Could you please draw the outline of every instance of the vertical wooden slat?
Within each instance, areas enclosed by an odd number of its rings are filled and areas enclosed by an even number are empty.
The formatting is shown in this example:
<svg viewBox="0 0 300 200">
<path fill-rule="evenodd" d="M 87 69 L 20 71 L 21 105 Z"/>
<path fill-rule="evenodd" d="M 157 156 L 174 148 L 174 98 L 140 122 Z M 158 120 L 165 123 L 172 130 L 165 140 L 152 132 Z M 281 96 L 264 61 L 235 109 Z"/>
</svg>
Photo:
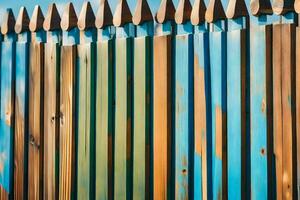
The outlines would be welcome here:
<svg viewBox="0 0 300 200">
<path fill-rule="evenodd" d="M 153 20 L 151 11 L 149 6 L 145 0 L 139 0 L 137 4 L 136 10 L 133 17 L 133 22 L 137 27 L 137 32 L 136 37 L 134 40 L 134 48 L 133 79 L 133 120 L 134 118 L 133 127 L 133 199 L 137 200 L 140 199 L 150 199 L 150 193 L 151 189 L 150 182 L 150 171 L 151 167 L 150 158 L 151 154 L 150 139 L 150 135 L 152 130 L 151 123 L 151 110 L 152 102 L 151 89 L 152 67 L 152 48 Z"/>
<path fill-rule="evenodd" d="M 296 142 L 297 150 L 296 148 L 297 160 L 297 186 L 296 184 L 297 190 L 297 197 L 299 200 L 300 196 L 300 27 L 296 27 L 296 64 L 295 75 L 296 83 L 295 87 L 296 97 Z"/>
<path fill-rule="evenodd" d="M 44 188 L 43 194 L 44 199 L 58 199 L 59 169 L 59 148 L 59 93 L 60 95 L 59 89 L 60 55 L 60 43 L 61 37 L 60 24 L 60 17 L 57 10 L 55 4 L 50 4 L 46 18 L 44 22 L 44 28 L 47 32 L 47 41 L 45 44 L 45 50 L 44 83 L 44 151 L 44 174 L 43 178 Z"/>
<path fill-rule="evenodd" d="M 132 24 L 132 17 L 126 0 L 121 0 L 117 6 L 116 11 L 114 15 L 113 22 L 116 27 L 115 54 L 115 115 L 114 161 L 114 199 L 132 199 L 132 121 L 133 123 L 132 114 L 132 88 L 133 52 L 133 44 L 134 28 Z"/>
<path fill-rule="evenodd" d="M 77 17 L 72 3 L 67 3 L 62 19 L 61 26 L 63 30 L 63 43 L 61 49 L 61 57 L 60 80 L 60 114 L 59 147 L 59 200 L 72 199 L 76 196 L 75 193 L 76 190 L 75 185 L 76 176 L 75 169 L 76 162 L 75 139 L 75 86 L 76 64 L 77 50 L 76 45 L 78 42 L 79 38 L 77 26 Z"/>
<path fill-rule="evenodd" d="M 113 17 L 109 6 L 107 0 L 102 0 L 100 3 L 100 7 L 97 13 L 96 20 L 96 26 L 98 29 L 97 56 L 96 99 L 96 153 L 95 190 L 96 199 L 113 199 L 113 144 L 114 122 L 114 67 L 113 62 L 114 52 L 114 42 L 111 36 L 112 25 Z"/>
<path fill-rule="evenodd" d="M 4 40 L 1 44 L 1 69 L 0 78 L 1 76 L 0 87 L 1 96 L 0 105 L 0 169 L 0 197 L 4 199 L 13 199 L 13 158 L 14 126 L 14 107 L 15 85 L 15 34 L 16 33 L 12 32 L 15 24 L 15 20 L 11 9 L 8 9 L 5 16 L 3 23 L 1 27 L 1 31 L 4 36 Z M 8 30 L 5 30 L 4 26 L 7 26 Z"/>
<path fill-rule="evenodd" d="M 227 199 L 227 153 L 226 149 L 227 135 L 226 119 L 227 113 L 227 63 L 226 59 L 227 55 L 226 36 L 226 21 L 222 19 L 226 17 L 220 0 L 210 1 L 205 17 L 207 21 L 211 23 L 210 26 L 211 26 L 209 38 L 209 46 L 211 70 L 211 82 L 212 122 L 212 169 L 213 199 Z"/>
<path fill-rule="evenodd" d="M 274 148 L 276 163 L 276 173 L 277 199 L 291 199 L 295 197 L 296 188 L 294 185 L 294 177 L 295 173 L 294 169 L 295 147 L 295 142 L 296 137 L 294 133 L 296 132 L 295 121 L 295 111 L 294 113 L 295 104 L 295 47 L 294 43 L 295 39 L 295 24 L 278 24 L 273 26 L 273 103 L 274 143 Z"/>
<path fill-rule="evenodd" d="M 77 199 L 87 199 L 94 198 L 95 189 L 94 185 L 95 165 L 95 79 L 96 75 L 95 40 L 96 32 L 94 28 L 95 17 L 89 2 L 85 2 L 82 8 L 78 21 L 78 27 L 80 30 L 80 43 L 78 46 L 78 55 L 76 77 L 77 100 L 76 105 L 77 106 L 76 113 L 78 123 L 76 128 L 77 134 L 77 186 Z"/>
<path fill-rule="evenodd" d="M 274 182 L 270 181 L 272 169 L 272 137 L 272 81 L 272 70 L 271 66 L 272 62 L 272 50 L 271 52 L 272 44 L 272 26 L 264 24 L 257 25 L 259 18 L 263 19 L 267 16 L 259 16 L 256 22 L 255 19 L 251 25 L 250 34 L 250 61 L 251 65 L 250 70 L 250 115 L 251 125 L 250 129 L 251 133 L 251 193 L 253 199 L 264 199 L 271 198 L 272 190 Z"/>
<path fill-rule="evenodd" d="M 193 182 L 193 199 L 212 199 L 211 165 L 211 101 L 210 66 L 209 51 L 205 50 L 209 48 L 209 36 L 208 32 L 209 30 L 208 25 L 205 21 L 205 16 L 206 8 L 204 0 L 196 0 L 194 3 L 191 14 L 191 22 L 194 26 L 194 77 L 194 144 L 193 172 L 192 176 Z"/>
<path fill-rule="evenodd" d="M 247 44 L 246 46 L 247 40 L 247 19 L 246 17 L 247 13 L 245 4 L 242 6 L 237 5 L 236 1 L 230 1 L 227 11 L 227 16 L 232 16 L 233 19 L 228 20 L 227 45 L 227 136 L 228 166 L 228 199 L 245 199 L 248 185 L 246 180 L 248 179 L 246 172 L 247 152 L 247 142 L 250 138 L 247 137 L 247 129 L 246 106 L 247 101 L 246 97 L 247 79 L 246 81 L 247 65 Z M 239 11 L 232 12 L 231 6 L 238 6 Z M 237 12 L 244 12 L 239 15 Z"/>
<path fill-rule="evenodd" d="M 16 44 L 16 68 L 15 75 L 16 79 L 15 98 L 15 127 L 14 150 L 14 199 L 19 200 L 26 199 L 28 193 L 27 189 L 28 181 L 27 171 L 28 161 L 28 99 L 28 85 L 29 81 L 28 77 L 29 61 L 29 44 L 30 40 L 29 25 L 29 18 L 25 7 L 21 7 L 18 18 L 15 26 L 15 30 L 18 35 L 18 40 Z"/>
<path fill-rule="evenodd" d="M 177 24 L 177 33 L 175 37 L 175 47 L 174 80 L 174 124 L 175 122 L 174 131 L 174 138 L 175 144 L 174 148 L 175 170 L 175 195 L 175 199 L 187 199 L 191 198 L 192 186 L 192 170 L 191 151 L 194 144 L 194 126 L 193 128 L 194 120 L 193 94 L 194 74 L 194 61 L 193 57 L 194 52 L 193 45 L 193 27 L 190 22 L 191 5 L 188 0 L 181 0 L 178 5 L 175 15 L 175 20 Z"/>
</svg>

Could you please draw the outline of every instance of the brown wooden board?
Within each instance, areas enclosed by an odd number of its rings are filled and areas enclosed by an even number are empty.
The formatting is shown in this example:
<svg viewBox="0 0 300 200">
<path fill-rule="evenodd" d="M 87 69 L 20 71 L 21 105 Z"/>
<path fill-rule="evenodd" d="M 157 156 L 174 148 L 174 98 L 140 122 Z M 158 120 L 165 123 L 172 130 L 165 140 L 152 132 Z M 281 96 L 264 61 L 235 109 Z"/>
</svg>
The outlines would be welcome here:
<svg viewBox="0 0 300 200">
<path fill-rule="evenodd" d="M 277 24 L 273 26 L 273 104 L 274 148 L 276 163 L 276 175 L 277 199 L 294 199 L 296 190 L 295 183 L 295 161 L 296 163 L 295 154 L 295 140 L 296 142 L 295 133 L 296 129 L 295 124 L 295 113 L 293 108 L 295 107 L 295 25 L 291 24 Z"/>
<path fill-rule="evenodd" d="M 154 199 L 170 199 L 171 165 L 171 136 L 172 138 L 171 121 L 172 120 L 171 111 L 172 106 L 171 99 L 171 73 L 172 59 L 171 55 L 172 50 L 171 47 L 172 43 L 171 36 L 155 36 L 153 45 L 154 51 L 153 60 L 154 58 L 153 73 L 153 195 Z"/>
<path fill-rule="evenodd" d="M 29 136 L 28 175 L 28 199 L 32 200 L 37 199 L 42 199 L 43 182 L 43 91 L 44 51 L 44 45 L 41 43 L 31 43 L 30 48 L 30 53 L 31 57 L 29 71 Z"/>
<path fill-rule="evenodd" d="M 58 43 L 52 43 L 50 42 L 45 44 L 45 51 L 44 92 L 44 178 L 44 199 L 58 199 L 58 164 L 59 130 L 59 123 L 58 119 L 59 113 L 59 61 L 60 63 L 59 54 L 59 50 L 60 48 Z"/>
<path fill-rule="evenodd" d="M 62 200 L 67 199 L 71 199 L 72 195 L 74 191 L 75 175 L 75 123 L 74 119 L 75 111 L 75 79 L 76 57 L 76 46 L 62 46 L 61 51 L 61 60 L 60 83 L 60 124 L 59 147 L 59 199 Z"/>
</svg>

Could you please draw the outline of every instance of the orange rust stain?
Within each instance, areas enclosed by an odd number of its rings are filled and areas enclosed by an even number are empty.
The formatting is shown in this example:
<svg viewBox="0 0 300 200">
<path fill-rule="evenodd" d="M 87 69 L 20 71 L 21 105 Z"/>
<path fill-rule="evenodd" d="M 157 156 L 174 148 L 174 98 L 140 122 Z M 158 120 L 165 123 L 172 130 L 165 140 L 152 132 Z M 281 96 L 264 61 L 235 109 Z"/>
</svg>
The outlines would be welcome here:
<svg viewBox="0 0 300 200">
<path fill-rule="evenodd" d="M 8 100 L 7 102 L 9 103 L 6 105 L 5 119 L 5 123 L 9 126 L 11 126 L 11 101 Z"/>
<path fill-rule="evenodd" d="M 215 146 L 216 150 L 216 156 L 220 158 L 222 161 L 222 131 L 223 133 L 222 126 L 222 111 L 220 107 L 218 105 L 216 108 L 216 120 L 215 118 L 216 124 L 215 123 L 216 129 L 216 142 L 215 140 L 216 148 Z"/>
<path fill-rule="evenodd" d="M 264 114 L 266 111 L 266 102 L 264 98 L 262 101 L 261 108 L 261 110 Z"/>
<path fill-rule="evenodd" d="M 0 156 L 0 173 L 2 173 L 4 169 L 4 163 L 6 158 L 5 153 L 1 153 Z"/>
</svg>

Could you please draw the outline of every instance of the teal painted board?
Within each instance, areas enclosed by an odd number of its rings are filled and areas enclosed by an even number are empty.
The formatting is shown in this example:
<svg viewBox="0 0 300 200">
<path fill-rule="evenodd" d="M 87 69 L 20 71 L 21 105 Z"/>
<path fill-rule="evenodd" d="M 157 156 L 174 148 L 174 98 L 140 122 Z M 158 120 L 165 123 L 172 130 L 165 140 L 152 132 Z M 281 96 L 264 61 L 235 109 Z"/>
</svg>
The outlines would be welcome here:
<svg viewBox="0 0 300 200">
<path fill-rule="evenodd" d="M 222 198 L 226 199 L 226 187 L 227 179 L 226 175 L 227 171 L 226 167 L 226 140 L 227 134 L 226 130 L 227 94 L 227 67 L 226 60 L 227 56 L 226 51 L 227 50 L 226 43 L 226 34 L 225 30 L 226 26 L 226 21 L 220 20 L 210 26 L 213 26 L 209 36 L 209 44 L 211 71 L 211 87 L 212 119 L 212 169 L 213 199 L 218 199 Z"/>
<path fill-rule="evenodd" d="M 4 36 L 4 40 L 1 45 L 1 82 L 0 89 L 1 93 L 0 112 L 0 155 L 0 184 L 7 193 L 9 195 L 11 195 L 13 191 L 13 153 L 14 131 L 13 117 L 14 113 L 14 100 L 15 70 L 15 34 L 13 33 Z"/>
<path fill-rule="evenodd" d="M 115 122 L 114 155 L 114 199 L 131 199 L 132 193 L 132 38 L 117 38 L 115 46 Z"/>
<path fill-rule="evenodd" d="M 133 127 L 133 199 L 139 200 L 140 199 L 150 199 L 150 136 L 152 128 L 151 127 L 151 93 L 152 49 L 152 36 L 146 36 L 144 37 L 136 37 L 134 40 L 134 45 L 133 84 L 133 120 L 134 118 Z"/>
<path fill-rule="evenodd" d="M 205 50 L 209 48 L 209 35 L 206 23 L 195 27 L 194 42 L 194 150 L 193 173 L 193 181 L 194 193 L 193 195 L 194 199 L 212 199 L 211 188 L 212 187 L 211 180 L 211 151 L 209 147 L 211 147 L 211 99 L 210 95 L 211 91 L 210 82 L 210 68 L 209 51 Z"/>
<path fill-rule="evenodd" d="M 29 82 L 28 78 L 29 58 L 29 43 L 30 33 L 26 32 L 18 35 L 18 40 L 16 44 L 16 69 L 15 73 L 16 78 L 15 99 L 15 126 L 14 153 L 14 160 L 15 164 L 14 171 L 14 196 L 17 200 L 27 196 L 27 179 L 28 151 L 28 94 L 28 90 Z"/>
<path fill-rule="evenodd" d="M 271 76 L 272 72 L 271 69 L 271 35 L 272 27 L 269 25 L 258 25 L 252 24 L 250 31 L 250 67 L 250 109 L 251 107 L 250 115 L 251 125 L 250 129 L 251 135 L 251 191 L 252 199 L 266 199 L 271 198 L 272 191 L 271 193 L 272 182 L 269 181 L 272 169 L 270 160 L 272 159 L 272 148 L 270 148 L 271 143 L 270 136 L 272 133 L 272 106 L 271 93 L 272 87 Z"/>
<path fill-rule="evenodd" d="M 174 87 L 175 103 L 174 124 L 175 147 L 174 151 L 175 165 L 175 199 L 186 199 L 190 198 L 192 190 L 191 183 L 192 168 L 191 161 L 191 152 L 194 140 L 193 135 L 193 123 L 194 125 L 193 116 L 193 87 L 194 63 L 192 25 L 188 23 L 186 24 L 177 26 L 178 30 L 175 40 L 175 68 Z M 184 31 L 180 30 L 184 28 Z"/>
<path fill-rule="evenodd" d="M 94 33 L 91 30 L 86 32 L 81 32 L 81 39 L 86 41 L 77 46 L 78 54 L 77 60 L 76 81 L 76 90 L 77 94 L 76 109 L 76 120 L 77 154 L 77 199 L 90 199 L 94 198 L 95 192 L 95 184 L 94 180 L 95 174 L 95 98 L 96 60 L 96 45 L 92 41 Z M 93 36 L 91 38 L 87 35 Z M 87 40 L 91 39 L 91 41 Z"/>
<path fill-rule="evenodd" d="M 246 145 L 245 140 L 250 138 L 246 138 L 246 63 L 246 30 L 244 25 L 246 18 L 239 18 L 228 21 L 227 44 L 227 132 L 228 144 L 227 148 L 228 154 L 228 199 L 243 199 L 246 197 L 245 190 L 247 186 L 246 183 L 246 167 L 245 163 L 246 159 Z"/>
<path fill-rule="evenodd" d="M 113 45 L 114 41 L 111 39 L 103 41 L 98 41 L 97 48 L 97 68 L 96 91 L 96 174 L 95 179 L 96 185 L 96 199 L 106 199 L 108 200 L 113 198 L 113 148 L 113 119 L 114 97 L 113 78 L 114 74 L 113 65 Z"/>
</svg>

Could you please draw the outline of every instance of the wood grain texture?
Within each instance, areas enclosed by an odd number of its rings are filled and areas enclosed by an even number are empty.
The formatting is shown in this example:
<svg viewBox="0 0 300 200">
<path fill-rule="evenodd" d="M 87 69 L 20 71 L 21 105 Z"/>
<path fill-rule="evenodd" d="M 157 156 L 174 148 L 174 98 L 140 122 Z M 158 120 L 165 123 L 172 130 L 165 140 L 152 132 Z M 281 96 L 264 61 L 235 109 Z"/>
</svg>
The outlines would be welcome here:
<svg viewBox="0 0 300 200">
<path fill-rule="evenodd" d="M 133 108 L 134 112 L 133 113 L 134 124 L 133 131 L 133 199 L 150 199 L 150 136 L 152 128 L 151 127 L 151 71 L 152 68 L 151 63 L 152 63 L 151 56 L 151 37 L 140 37 L 134 39 L 134 66 L 133 70 L 134 72 L 134 80 L 133 87 L 134 95 L 133 99 L 134 103 Z"/>
<path fill-rule="evenodd" d="M 59 147 L 59 96 L 59 73 L 60 51 L 60 47 L 58 43 L 49 42 L 45 44 L 45 54 L 44 77 L 44 141 L 44 174 L 43 178 L 44 182 L 44 186 L 43 195 L 44 199 L 58 199 L 59 171 L 59 159 L 58 155 Z"/>
<path fill-rule="evenodd" d="M 44 139 L 43 128 L 43 105 L 44 89 L 43 85 L 44 79 L 44 44 L 40 43 L 30 43 L 30 54 L 31 56 L 29 70 L 29 135 L 28 172 L 28 199 L 43 199 L 43 143 Z"/>
<path fill-rule="evenodd" d="M 194 38 L 194 163 L 193 161 L 194 167 L 193 179 L 194 183 L 194 199 L 204 200 L 211 199 L 211 164 L 210 160 L 211 156 L 211 151 L 209 147 L 211 146 L 211 99 L 210 95 L 211 91 L 210 84 L 210 68 L 209 53 L 204 49 L 208 48 L 209 40 L 208 36 L 208 32 L 204 31 L 204 32 L 195 33 Z"/>
<path fill-rule="evenodd" d="M 250 70 L 250 101 L 251 139 L 251 191 L 253 199 L 263 199 L 272 198 L 274 186 L 274 180 L 271 179 L 276 175 L 270 173 L 274 170 L 272 164 L 272 156 L 273 152 L 272 145 L 272 93 L 272 81 L 271 77 L 272 71 L 272 50 L 271 52 L 272 44 L 272 26 L 268 25 L 257 25 L 253 24 L 251 27 L 250 38 L 250 61 L 251 65 Z"/>
<path fill-rule="evenodd" d="M 28 158 L 28 105 L 29 104 L 28 99 L 29 94 L 28 91 L 29 77 L 28 79 L 29 59 L 29 42 L 17 42 L 16 47 L 16 78 L 15 117 L 15 122 L 14 155 L 14 199 L 19 200 L 26 199 L 27 195 L 27 190 L 28 178 L 27 174 Z"/>
<path fill-rule="evenodd" d="M 76 80 L 77 98 L 76 108 L 77 123 L 76 133 L 77 137 L 77 199 L 85 199 L 94 198 L 95 189 L 93 180 L 95 175 L 95 74 L 95 65 L 96 61 L 95 56 L 95 43 L 87 43 L 85 44 L 81 44 L 77 46 L 78 50 L 77 67 L 76 75 L 77 74 Z"/>
<path fill-rule="evenodd" d="M 15 85 L 15 46 L 14 35 L 6 35 L 6 40 L 1 43 L 1 86 L 0 119 L 0 176 L 0 184 L 5 192 L 1 192 L 2 194 L 6 194 L 8 198 L 12 198 L 13 192 L 13 163 L 14 165 L 13 158 L 14 129 L 14 107 Z"/>
<path fill-rule="evenodd" d="M 59 140 L 59 200 L 69 199 L 73 199 L 75 195 L 75 163 L 76 165 L 75 158 L 75 105 L 75 81 L 76 59 L 77 51 L 76 46 L 61 46 L 61 57 L 60 80 L 60 123 Z"/>
<path fill-rule="evenodd" d="M 95 179 L 96 185 L 96 199 L 102 199 L 106 200 L 113 199 L 113 146 L 114 120 L 113 116 L 114 110 L 114 78 L 113 59 L 113 43 L 112 39 L 107 41 L 102 41 L 98 42 L 97 47 L 97 69 L 96 102 L 96 175 Z"/>
<path fill-rule="evenodd" d="M 277 25 L 273 25 L 273 103 L 274 143 L 274 148 L 276 163 L 276 173 L 277 199 L 291 199 L 296 198 L 296 190 L 294 176 L 295 178 L 295 157 L 296 159 L 295 144 L 296 139 L 295 134 L 296 130 L 295 123 L 295 72 L 296 74 L 295 67 L 295 25 L 291 24 L 279 24 Z"/>
<path fill-rule="evenodd" d="M 172 130 L 171 124 L 172 120 L 171 110 L 172 108 L 171 78 L 172 70 L 172 37 L 169 35 L 165 36 L 154 36 L 154 53 L 153 57 L 154 61 L 153 70 L 153 198 L 156 200 L 166 200 L 171 198 L 171 152 Z"/>
<path fill-rule="evenodd" d="M 115 116 L 115 121 L 114 156 L 114 199 L 130 199 L 132 195 L 132 190 L 131 186 L 132 182 L 132 38 L 118 38 L 116 42 L 115 67 L 116 65 L 115 74 Z"/>
</svg>

